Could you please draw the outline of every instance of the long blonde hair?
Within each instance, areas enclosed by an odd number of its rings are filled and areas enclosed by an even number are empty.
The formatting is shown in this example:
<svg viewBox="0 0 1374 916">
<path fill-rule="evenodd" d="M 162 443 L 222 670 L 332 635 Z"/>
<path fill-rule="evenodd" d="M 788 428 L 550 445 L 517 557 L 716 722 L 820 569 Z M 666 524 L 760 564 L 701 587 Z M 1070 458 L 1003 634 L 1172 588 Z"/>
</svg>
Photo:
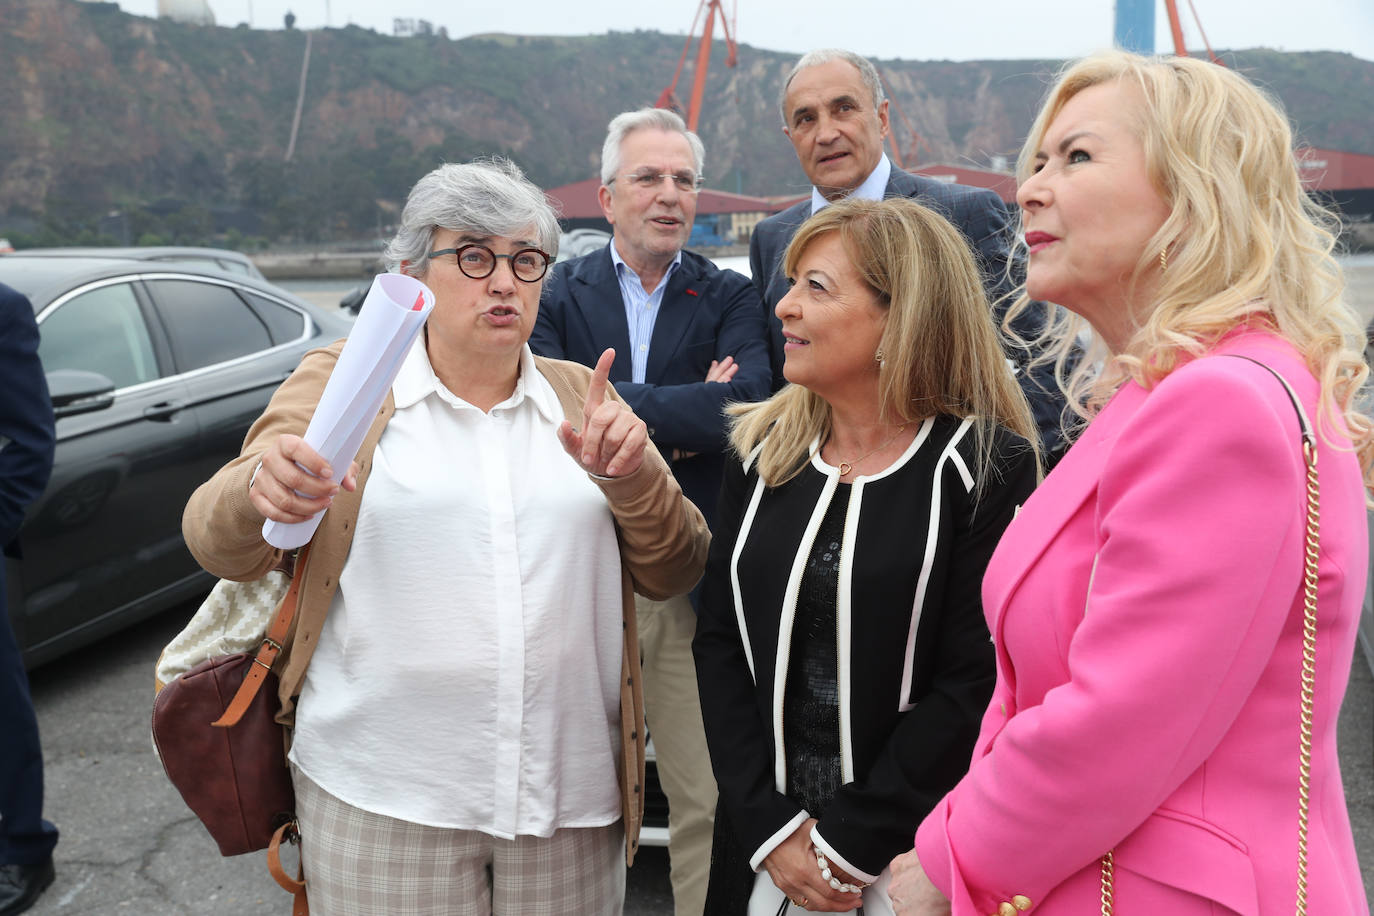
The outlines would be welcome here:
<svg viewBox="0 0 1374 916">
<path fill-rule="evenodd" d="M 1006 362 L 977 267 L 963 237 L 946 219 L 913 201 L 899 197 L 878 202 L 851 199 L 829 205 L 801 225 L 785 253 L 784 270 L 791 277 L 808 245 L 825 234 L 836 233 L 862 279 L 877 295 L 887 314 L 879 347 L 885 355 L 879 373 L 879 399 L 885 415 L 907 423 L 937 414 L 976 418 L 977 475 L 981 481 L 995 426 L 1004 426 L 1034 444 L 1037 436 L 1030 409 Z M 748 456 L 763 442 L 758 464 L 761 478 L 772 487 L 796 476 L 809 456 L 811 442 L 829 436 L 832 418 L 829 402 L 800 385 L 788 385 L 766 402 L 732 406 L 731 443 L 738 456 Z"/>
<path fill-rule="evenodd" d="M 1173 212 L 1140 254 L 1132 278 L 1136 283 L 1151 270 L 1159 277 L 1154 306 L 1119 354 L 1109 355 L 1100 347 L 1069 372 L 1066 358 L 1085 322 L 1058 307 L 1038 343 L 1046 347 L 1073 411 L 1088 419 L 1127 378 L 1150 388 L 1185 360 L 1204 354 L 1225 334 L 1258 315 L 1298 349 L 1321 386 L 1325 430 L 1343 430 L 1352 439 L 1368 480 L 1374 460 L 1371 420 L 1356 407 L 1356 395 L 1369 373 L 1362 357 L 1364 333 L 1354 312 L 1345 301 L 1343 275 L 1333 256 L 1338 221 L 1304 193 L 1293 154 L 1291 129 L 1278 103 L 1234 71 L 1191 58 L 1154 58 L 1109 50 L 1067 65 L 1050 92 L 1035 121 L 1017 164 L 1022 181 L 1030 172 L 1050 124 L 1071 98 L 1088 87 L 1116 82 L 1139 87 L 1146 102 L 1135 116 L 1150 179 Z M 1024 290 L 1008 317 L 1028 304 Z M 1161 250 L 1167 254 L 1167 270 L 1158 271 Z"/>
</svg>

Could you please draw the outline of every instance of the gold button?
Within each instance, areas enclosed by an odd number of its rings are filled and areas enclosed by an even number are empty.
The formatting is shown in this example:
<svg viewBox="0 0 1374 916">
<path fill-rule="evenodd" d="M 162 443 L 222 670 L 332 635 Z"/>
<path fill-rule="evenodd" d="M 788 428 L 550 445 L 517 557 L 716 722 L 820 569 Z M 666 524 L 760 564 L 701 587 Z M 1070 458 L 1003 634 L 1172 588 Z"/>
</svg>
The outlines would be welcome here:
<svg viewBox="0 0 1374 916">
<path fill-rule="evenodd" d="M 1017 909 L 1009 902 L 1003 902 L 999 905 L 998 912 L 998 916 L 1017 916 Z"/>
<path fill-rule="evenodd" d="M 1011 902 L 1018 911 L 1028 911 L 1032 906 L 1032 901 L 1027 897 L 1023 895 L 1014 895 Z"/>
</svg>

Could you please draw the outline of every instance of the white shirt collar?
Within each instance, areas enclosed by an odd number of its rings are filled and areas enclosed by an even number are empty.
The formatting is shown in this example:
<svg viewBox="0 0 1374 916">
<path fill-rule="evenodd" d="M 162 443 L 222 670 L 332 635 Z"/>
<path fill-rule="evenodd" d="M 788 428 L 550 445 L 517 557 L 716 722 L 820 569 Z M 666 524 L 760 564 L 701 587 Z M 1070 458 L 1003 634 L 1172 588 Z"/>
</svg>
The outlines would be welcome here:
<svg viewBox="0 0 1374 916">
<path fill-rule="evenodd" d="M 887 156 L 883 154 L 875 168 L 863 182 L 847 196 L 880 202 L 883 198 L 891 172 L 891 164 Z M 811 201 L 811 214 L 815 214 L 830 202 L 813 186 Z"/>
<path fill-rule="evenodd" d="M 428 358 L 426 343 L 426 335 L 422 333 L 417 338 L 403 361 L 392 388 L 397 411 L 412 406 L 432 394 L 454 407 L 471 407 L 467 403 L 447 389 L 437 377 Z M 519 373 L 515 388 L 511 396 L 493 408 L 509 409 L 519 406 L 527 397 L 546 420 L 561 423 L 563 412 L 552 390 L 539 373 L 530 347 L 526 344 L 521 347 Z"/>
</svg>

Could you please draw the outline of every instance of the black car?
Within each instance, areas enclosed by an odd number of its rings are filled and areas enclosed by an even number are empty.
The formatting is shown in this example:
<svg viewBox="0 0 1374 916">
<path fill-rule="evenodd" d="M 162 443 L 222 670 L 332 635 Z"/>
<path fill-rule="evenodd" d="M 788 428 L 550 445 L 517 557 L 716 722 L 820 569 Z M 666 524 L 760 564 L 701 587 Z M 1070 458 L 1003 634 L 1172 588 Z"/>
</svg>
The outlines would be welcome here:
<svg viewBox="0 0 1374 916">
<path fill-rule="evenodd" d="M 237 275 L 244 275 L 265 282 L 263 274 L 248 256 L 239 252 L 224 249 L 180 246 L 157 246 L 152 247 L 77 247 L 24 249 L 21 253 L 24 257 L 101 258 L 116 258 L 155 262 L 171 266 L 209 267 Z"/>
<path fill-rule="evenodd" d="M 27 663 L 31 668 L 205 591 L 213 580 L 196 565 L 181 538 L 180 517 L 191 491 L 239 451 L 247 429 L 307 350 L 347 335 L 350 324 L 263 281 L 210 268 L 105 257 L 27 257 L 21 253 L 0 257 L 0 280 L 32 299 L 40 330 L 40 351 L 58 419 L 55 467 L 46 491 L 28 512 L 17 542 L 20 558 L 6 558 L 9 614 Z"/>
</svg>

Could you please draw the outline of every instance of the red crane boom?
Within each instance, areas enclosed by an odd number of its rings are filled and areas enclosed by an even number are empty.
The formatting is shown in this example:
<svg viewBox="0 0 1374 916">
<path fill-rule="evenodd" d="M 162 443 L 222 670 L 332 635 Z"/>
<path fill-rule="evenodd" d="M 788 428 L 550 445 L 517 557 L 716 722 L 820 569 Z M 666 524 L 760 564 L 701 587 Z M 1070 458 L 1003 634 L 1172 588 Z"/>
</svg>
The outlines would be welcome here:
<svg viewBox="0 0 1374 916">
<path fill-rule="evenodd" d="M 1164 0 L 1169 22 L 1174 51 L 1177 56 L 1188 56 L 1181 25 L 1180 17 L 1177 7 L 1176 0 Z M 1212 50 L 1192 0 L 1187 0 L 1189 8 L 1209 58 L 1212 63 L 1225 67 L 1225 65 Z"/>
<path fill-rule="evenodd" d="M 929 154 L 932 150 L 924 138 L 919 134 L 898 104 L 892 92 L 890 83 L 883 72 L 879 70 L 879 74 L 889 106 L 890 112 L 895 113 L 910 137 L 906 155 L 904 157 L 898 137 L 897 124 L 889 118 L 889 139 L 893 161 L 899 169 L 906 170 L 915 167 L 918 148 L 923 146 Z"/>
<path fill-rule="evenodd" d="M 688 129 L 696 132 L 709 64 L 714 23 L 718 14 L 727 45 L 728 54 L 726 65 L 733 68 L 737 65 L 737 46 L 734 38 L 732 20 L 727 18 L 719 0 L 700 0 L 696 14 L 686 40 L 671 82 L 662 92 L 654 106 L 682 111 L 683 107 L 676 95 L 676 89 L 699 22 L 704 18 L 697 56 L 690 100 L 685 113 Z"/>
</svg>

